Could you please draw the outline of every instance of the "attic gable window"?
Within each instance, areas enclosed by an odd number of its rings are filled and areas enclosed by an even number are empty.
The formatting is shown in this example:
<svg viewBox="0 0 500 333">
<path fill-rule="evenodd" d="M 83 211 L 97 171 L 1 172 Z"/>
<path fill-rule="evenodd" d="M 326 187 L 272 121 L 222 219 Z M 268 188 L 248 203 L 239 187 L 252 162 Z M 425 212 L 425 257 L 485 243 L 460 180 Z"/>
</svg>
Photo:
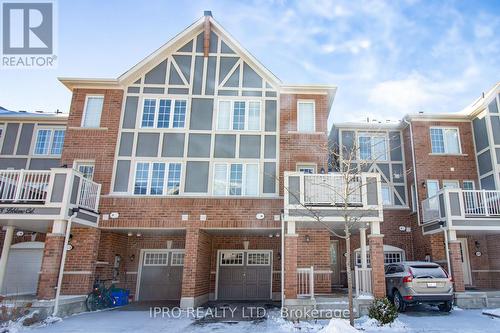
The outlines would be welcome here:
<svg viewBox="0 0 500 333">
<path fill-rule="evenodd" d="M 141 122 L 141 128 L 185 128 L 185 122 L 187 106 L 187 101 L 182 99 L 177 100 L 171 99 L 162 99 L 146 98 L 143 102 L 143 110 Z"/>
</svg>

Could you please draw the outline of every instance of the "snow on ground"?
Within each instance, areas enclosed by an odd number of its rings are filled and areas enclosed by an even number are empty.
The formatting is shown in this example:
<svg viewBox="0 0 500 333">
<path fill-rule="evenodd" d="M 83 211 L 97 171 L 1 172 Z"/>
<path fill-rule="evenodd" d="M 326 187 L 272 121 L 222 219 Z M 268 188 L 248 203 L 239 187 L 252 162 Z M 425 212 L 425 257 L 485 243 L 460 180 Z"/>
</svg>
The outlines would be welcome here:
<svg viewBox="0 0 500 333">
<path fill-rule="evenodd" d="M 267 319 L 258 321 L 222 322 L 199 324 L 193 319 L 183 315 L 179 318 L 151 318 L 149 311 L 134 311 L 115 310 L 92 313 L 87 313 L 71 316 L 61 321 L 38 327 L 22 328 L 16 327 L 15 332 L 30 333 L 73 333 L 94 332 L 98 333 L 119 332 L 125 333 L 146 332 L 162 332 L 175 333 L 179 332 L 194 333 L 208 333 L 212 332 L 223 333 L 286 333 L 290 332 L 323 333 L 352 332 L 345 321 L 336 319 L 329 325 L 328 321 L 316 321 L 293 323 L 281 318 L 278 311 L 274 310 L 270 312 Z M 500 318 L 496 318 L 482 314 L 482 310 L 466 310 L 456 309 L 449 314 L 443 314 L 436 310 L 427 311 L 417 310 L 412 310 L 400 315 L 396 322 L 387 327 L 378 327 L 376 322 L 366 317 L 356 320 L 356 327 L 367 333 L 414 333 L 418 332 L 433 333 L 477 333 L 481 332 L 490 333 L 497 333 L 500 322 Z"/>
</svg>

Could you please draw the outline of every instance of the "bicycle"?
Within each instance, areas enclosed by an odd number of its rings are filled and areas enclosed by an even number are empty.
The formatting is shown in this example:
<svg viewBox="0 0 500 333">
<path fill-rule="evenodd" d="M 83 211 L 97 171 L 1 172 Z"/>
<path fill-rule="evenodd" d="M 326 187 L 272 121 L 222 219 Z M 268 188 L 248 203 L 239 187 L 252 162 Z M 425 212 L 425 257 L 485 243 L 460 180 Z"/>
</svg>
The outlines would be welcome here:
<svg viewBox="0 0 500 333">
<path fill-rule="evenodd" d="M 113 283 L 109 288 L 106 288 L 105 283 L 107 281 L 111 281 L 111 279 L 101 280 L 97 279 L 94 284 L 93 291 L 87 295 L 86 306 L 88 311 L 94 311 L 112 307 L 115 303 L 114 297 L 111 297 L 111 291 L 114 287 Z"/>
</svg>

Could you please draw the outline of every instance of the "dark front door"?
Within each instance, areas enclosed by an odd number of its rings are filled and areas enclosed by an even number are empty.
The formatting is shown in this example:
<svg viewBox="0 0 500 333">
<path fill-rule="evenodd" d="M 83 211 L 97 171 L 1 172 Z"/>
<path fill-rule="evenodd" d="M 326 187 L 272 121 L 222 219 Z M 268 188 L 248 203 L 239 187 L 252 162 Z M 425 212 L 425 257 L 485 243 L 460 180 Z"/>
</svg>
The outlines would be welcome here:
<svg viewBox="0 0 500 333">
<path fill-rule="evenodd" d="M 330 243 L 330 254 L 331 272 L 332 270 L 331 278 L 331 282 L 332 286 L 336 286 L 340 285 L 340 272 L 339 251 L 339 241 L 337 240 L 331 240 Z"/>
<path fill-rule="evenodd" d="M 223 300 L 269 300 L 271 297 L 271 276 L 272 270 L 271 255 L 271 251 L 223 251 L 219 253 L 218 292 L 218 299 Z"/>
</svg>

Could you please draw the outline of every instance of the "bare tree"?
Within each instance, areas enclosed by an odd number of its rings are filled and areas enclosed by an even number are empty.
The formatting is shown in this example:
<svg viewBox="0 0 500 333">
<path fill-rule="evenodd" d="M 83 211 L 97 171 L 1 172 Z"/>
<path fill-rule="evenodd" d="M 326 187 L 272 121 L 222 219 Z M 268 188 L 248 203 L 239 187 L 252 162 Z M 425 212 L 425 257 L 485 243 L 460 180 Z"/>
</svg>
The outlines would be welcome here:
<svg viewBox="0 0 500 333">
<path fill-rule="evenodd" d="M 303 203 L 299 198 L 299 194 L 291 191 L 285 186 L 285 190 L 289 195 L 294 197 L 296 202 L 307 211 L 307 215 L 326 229 L 333 235 L 345 241 L 346 249 L 346 262 L 349 316 L 350 324 L 354 327 L 353 296 L 353 281 L 351 267 L 352 258 L 351 249 L 351 238 L 354 229 L 364 226 L 363 218 L 365 214 L 361 209 L 361 195 L 363 188 L 376 183 L 378 178 L 369 177 L 366 181 L 362 181 L 362 173 L 368 171 L 374 163 L 380 160 L 387 160 L 389 155 L 389 144 L 384 136 L 383 140 L 369 141 L 360 144 L 355 139 L 350 146 L 334 144 L 328 147 L 329 166 L 337 176 L 331 182 L 331 177 L 309 177 L 309 185 L 321 190 L 321 203 L 336 207 L 340 210 L 343 219 L 342 232 L 333 228 L 331 224 L 325 222 L 321 207 L 305 203 L 314 201 L 313 197 L 306 197 Z M 369 130 L 375 134 L 380 131 Z"/>
</svg>

